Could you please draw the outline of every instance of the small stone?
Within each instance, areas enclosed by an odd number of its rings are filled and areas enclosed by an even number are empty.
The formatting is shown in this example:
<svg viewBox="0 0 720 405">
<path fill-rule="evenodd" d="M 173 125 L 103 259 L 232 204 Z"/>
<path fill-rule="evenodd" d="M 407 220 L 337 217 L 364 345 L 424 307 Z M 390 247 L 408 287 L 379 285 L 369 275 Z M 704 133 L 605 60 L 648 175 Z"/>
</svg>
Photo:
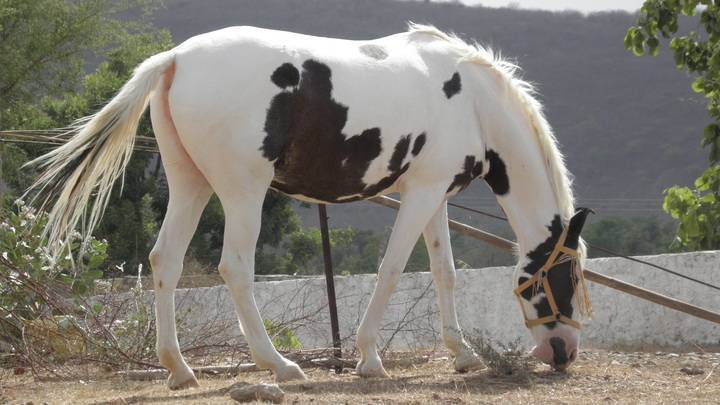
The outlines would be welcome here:
<svg viewBox="0 0 720 405">
<path fill-rule="evenodd" d="M 232 386 L 229 392 L 231 398 L 238 402 L 266 401 L 268 402 L 279 403 L 283 402 L 285 394 L 279 387 L 277 384 L 260 384 L 252 385 L 245 383 L 237 383 Z"/>
<path fill-rule="evenodd" d="M 680 369 L 680 371 L 688 375 L 699 375 L 704 374 L 704 370 L 694 367 L 684 367 Z"/>
<path fill-rule="evenodd" d="M 667 357 L 675 358 L 680 357 L 679 354 L 675 353 L 668 353 Z"/>
</svg>

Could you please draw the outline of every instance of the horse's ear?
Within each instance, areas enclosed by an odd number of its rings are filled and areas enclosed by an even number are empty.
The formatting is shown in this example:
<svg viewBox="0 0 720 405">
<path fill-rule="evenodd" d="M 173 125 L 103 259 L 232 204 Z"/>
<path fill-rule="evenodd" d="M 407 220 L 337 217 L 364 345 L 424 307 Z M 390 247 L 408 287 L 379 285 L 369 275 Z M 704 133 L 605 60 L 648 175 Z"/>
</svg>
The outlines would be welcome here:
<svg viewBox="0 0 720 405">
<path fill-rule="evenodd" d="M 594 213 L 593 209 L 578 207 L 574 216 L 570 220 L 568 227 L 568 232 L 565 243 L 565 246 L 573 249 L 577 249 L 579 242 L 580 234 L 585 223 L 587 217 L 589 213 Z"/>
</svg>

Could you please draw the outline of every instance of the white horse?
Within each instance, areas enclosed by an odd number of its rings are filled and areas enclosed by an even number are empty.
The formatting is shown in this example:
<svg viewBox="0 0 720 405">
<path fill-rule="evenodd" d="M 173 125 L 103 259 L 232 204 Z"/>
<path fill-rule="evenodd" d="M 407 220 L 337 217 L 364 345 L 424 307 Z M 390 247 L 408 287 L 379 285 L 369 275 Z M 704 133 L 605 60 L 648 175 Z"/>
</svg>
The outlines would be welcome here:
<svg viewBox="0 0 720 405">
<path fill-rule="evenodd" d="M 250 27 L 233 27 L 196 36 L 173 49 L 148 58 L 105 108 L 75 124 L 71 141 L 36 160 L 45 170 L 34 186 L 54 201 L 46 231 L 52 247 L 61 245 L 80 221 L 87 236 L 102 216 L 114 181 L 122 174 L 131 154 L 138 121 L 148 104 L 170 191 L 166 216 L 149 259 L 152 266 L 156 298 L 157 350 L 160 363 L 170 371 L 169 388 L 197 386 L 196 378 L 180 353 L 175 327 L 174 292 L 181 273 L 184 255 L 204 207 L 213 191 L 220 197 L 226 217 L 223 252 L 218 268 L 233 297 L 240 324 L 257 366 L 272 369 L 278 381 L 307 378 L 299 367 L 276 351 L 267 335 L 253 296 L 254 256 L 264 197 L 269 187 L 305 201 L 339 203 L 399 191 L 403 200 L 378 273 L 377 284 L 356 336 L 361 356 L 356 372 L 363 377 L 387 376 L 375 345 L 383 314 L 418 236 L 424 235 L 437 290 L 444 342 L 454 357 L 454 368 L 464 372 L 481 362 L 463 338 L 455 310 L 455 272 L 449 237 L 446 200 L 480 176 L 489 184 L 507 215 L 518 240 L 518 299 L 536 344 L 535 356 L 561 370 L 576 359 L 579 341 L 578 313 L 586 309 L 580 269 L 584 248 L 579 236 L 587 210 L 575 210 L 567 170 L 531 86 L 514 75 L 515 66 L 477 45 L 470 45 L 433 27 L 410 24 L 407 32 L 365 42 L 316 37 Z"/>
</svg>

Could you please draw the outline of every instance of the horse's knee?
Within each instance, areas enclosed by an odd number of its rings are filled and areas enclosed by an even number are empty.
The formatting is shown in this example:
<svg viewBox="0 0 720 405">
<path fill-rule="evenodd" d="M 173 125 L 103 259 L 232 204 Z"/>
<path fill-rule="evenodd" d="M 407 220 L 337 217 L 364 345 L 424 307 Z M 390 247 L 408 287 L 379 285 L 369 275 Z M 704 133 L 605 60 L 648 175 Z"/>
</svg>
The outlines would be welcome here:
<svg viewBox="0 0 720 405">
<path fill-rule="evenodd" d="M 148 260 L 150 263 L 150 265 L 153 269 L 157 267 L 160 267 L 160 264 L 162 261 L 160 250 L 156 248 L 153 248 L 148 256 Z"/>
<path fill-rule="evenodd" d="M 156 291 L 169 288 L 172 289 L 177 285 L 182 271 L 182 258 L 178 259 L 165 249 L 157 247 L 157 244 L 152 250 L 148 257 L 152 270 L 153 280 Z"/>
<path fill-rule="evenodd" d="M 253 283 L 254 279 L 251 271 L 243 266 L 242 260 L 234 260 L 222 258 L 218 266 L 219 274 L 228 286 L 233 289 L 240 289 L 244 290 L 253 287 Z"/>
</svg>

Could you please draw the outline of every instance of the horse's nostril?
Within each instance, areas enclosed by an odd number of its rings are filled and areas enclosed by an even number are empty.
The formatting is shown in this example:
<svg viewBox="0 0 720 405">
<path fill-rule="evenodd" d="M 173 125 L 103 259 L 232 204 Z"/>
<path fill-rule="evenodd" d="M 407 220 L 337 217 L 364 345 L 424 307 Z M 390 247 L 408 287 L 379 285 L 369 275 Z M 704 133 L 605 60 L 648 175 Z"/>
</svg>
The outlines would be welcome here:
<svg viewBox="0 0 720 405">
<path fill-rule="evenodd" d="M 568 357 L 567 355 L 565 341 L 558 337 L 552 337 L 549 342 L 553 350 L 553 363 L 556 365 L 563 365 L 568 363 Z"/>
</svg>

